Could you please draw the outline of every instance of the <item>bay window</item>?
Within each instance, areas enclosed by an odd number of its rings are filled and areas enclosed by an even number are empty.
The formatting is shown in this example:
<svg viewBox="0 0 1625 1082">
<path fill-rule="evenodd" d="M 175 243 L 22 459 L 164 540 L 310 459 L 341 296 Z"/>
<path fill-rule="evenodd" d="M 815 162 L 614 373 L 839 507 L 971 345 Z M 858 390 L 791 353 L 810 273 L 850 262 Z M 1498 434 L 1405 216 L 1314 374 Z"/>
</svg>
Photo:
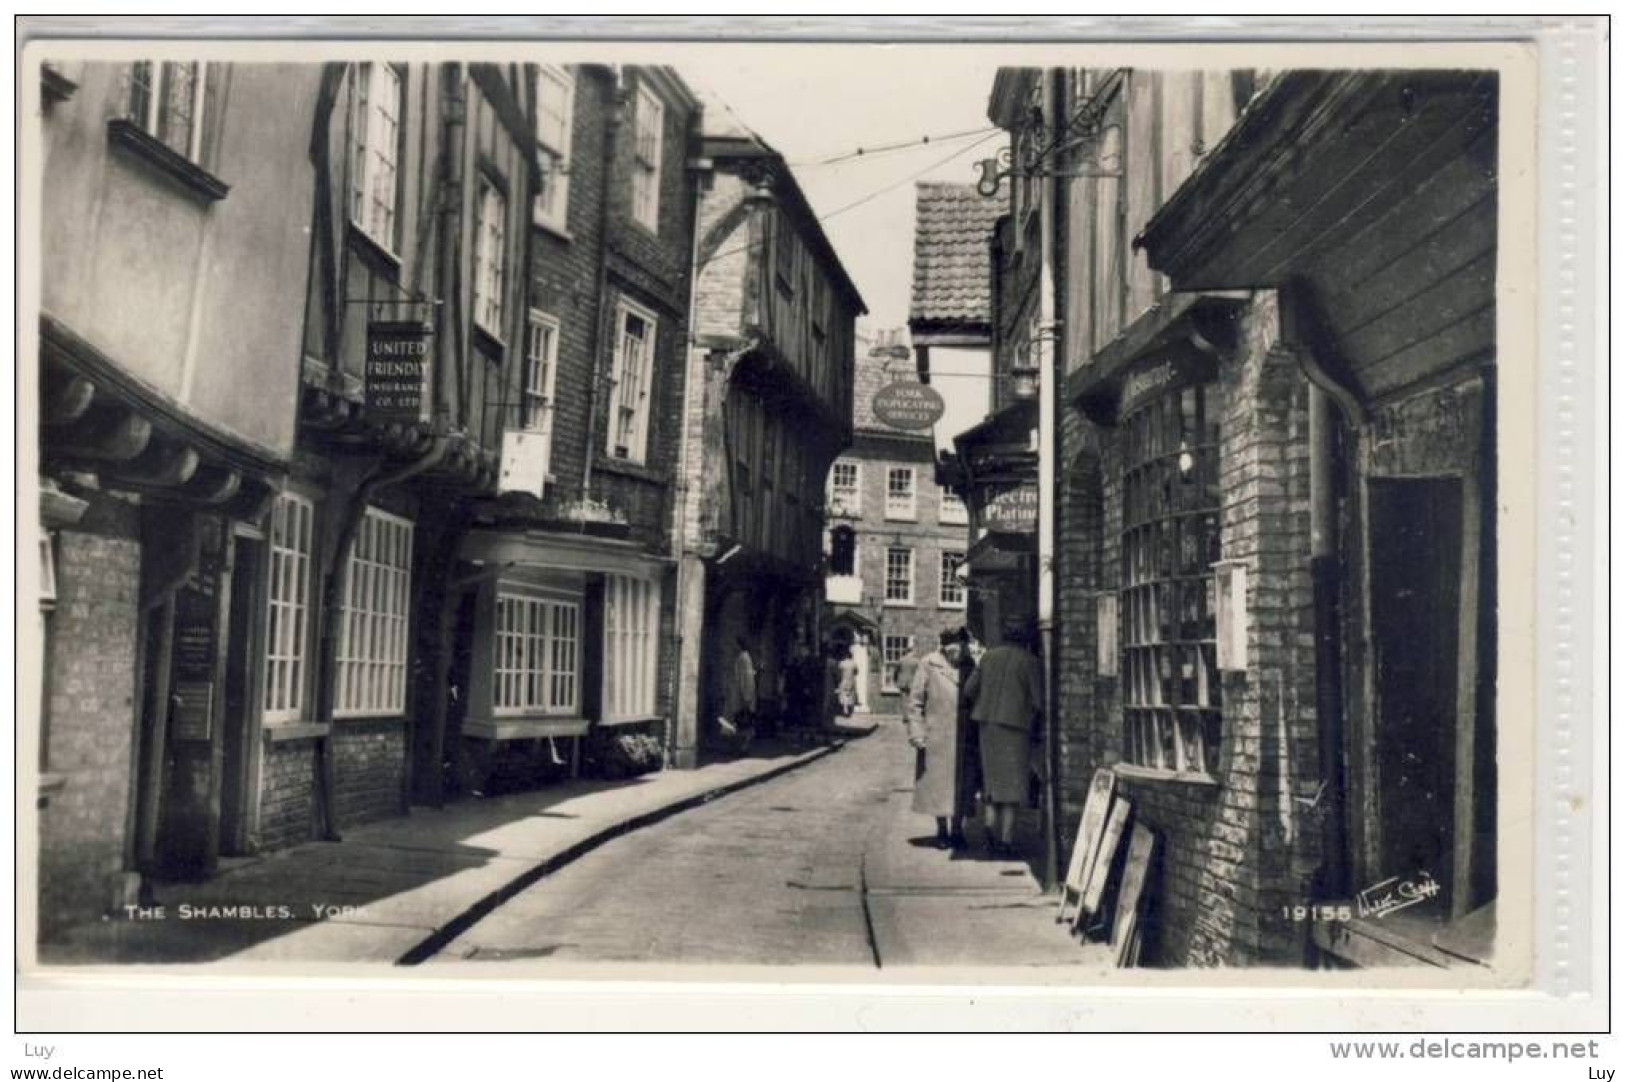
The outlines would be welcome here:
<svg viewBox="0 0 1625 1082">
<path fill-rule="evenodd" d="M 656 715 L 659 644 L 660 597 L 658 583 L 628 576 L 612 575 L 607 577 L 605 595 L 605 720 L 614 721 L 648 718 Z"/>
<path fill-rule="evenodd" d="M 1124 420 L 1124 497 L 1119 608 L 1124 712 L 1124 757 L 1128 763 L 1178 774 L 1217 776 L 1221 733 L 1222 697 L 1217 654 L 1213 564 L 1220 559 L 1220 507 L 1218 487 L 1218 396 L 1213 383 L 1171 390 L 1129 413 Z"/>
<path fill-rule="evenodd" d="M 544 714 L 569 716 L 579 714 L 581 609 L 578 601 L 510 593 L 498 593 L 495 616 L 493 706 L 496 715 Z"/>
</svg>

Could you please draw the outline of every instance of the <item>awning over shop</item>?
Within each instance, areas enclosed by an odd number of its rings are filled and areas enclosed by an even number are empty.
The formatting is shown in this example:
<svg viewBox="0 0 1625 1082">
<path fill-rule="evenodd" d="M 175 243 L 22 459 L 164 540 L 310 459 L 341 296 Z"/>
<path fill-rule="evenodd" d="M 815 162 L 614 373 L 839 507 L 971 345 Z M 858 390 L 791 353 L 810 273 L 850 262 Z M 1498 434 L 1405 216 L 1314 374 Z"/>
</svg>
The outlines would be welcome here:
<svg viewBox="0 0 1625 1082">
<path fill-rule="evenodd" d="M 1498 84 L 1495 72 L 1366 70 L 1284 72 L 1251 102 L 1226 137 L 1151 220 L 1135 242 L 1179 290 L 1291 289 L 1283 319 L 1305 318 L 1321 364 L 1368 402 L 1457 365 L 1494 354 Z"/>
<path fill-rule="evenodd" d="M 461 559 L 494 568 L 517 566 L 588 573 L 614 574 L 647 579 L 658 578 L 671 562 L 668 558 L 651 555 L 635 543 L 592 536 L 537 530 L 503 530 L 476 528 L 465 536 L 460 553 Z"/>
<path fill-rule="evenodd" d="M 966 473 L 977 482 L 988 482 L 1004 475 L 1013 479 L 1036 475 L 1037 465 L 1036 433 L 1038 424 L 1038 401 L 1022 398 L 954 437 L 955 451 Z"/>
<path fill-rule="evenodd" d="M 1007 573 L 1023 570 L 1023 559 L 1036 557 L 1036 535 L 1028 533 L 1012 533 L 989 531 L 970 547 L 967 553 L 967 564 L 972 574 Z"/>
<path fill-rule="evenodd" d="M 1115 424 L 1118 418 L 1146 396 L 1166 392 L 1176 385 L 1210 377 L 1219 352 L 1235 348 L 1238 336 L 1237 320 L 1246 299 L 1245 294 L 1172 293 L 1151 308 L 1095 356 L 1092 363 L 1076 370 L 1068 380 L 1066 396 L 1096 423 Z"/>
</svg>

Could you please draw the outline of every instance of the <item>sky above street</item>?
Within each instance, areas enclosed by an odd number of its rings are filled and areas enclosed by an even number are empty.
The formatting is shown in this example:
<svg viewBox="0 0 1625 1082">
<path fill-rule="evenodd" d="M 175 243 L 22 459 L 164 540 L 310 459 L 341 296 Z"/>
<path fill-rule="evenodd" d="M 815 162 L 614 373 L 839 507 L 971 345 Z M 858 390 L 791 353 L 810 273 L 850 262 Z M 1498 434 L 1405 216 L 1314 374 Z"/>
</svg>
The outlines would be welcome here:
<svg viewBox="0 0 1625 1082">
<path fill-rule="evenodd" d="M 780 45 L 755 50 L 740 46 L 707 57 L 705 64 L 677 66 L 687 81 L 728 103 L 735 117 L 784 155 L 870 311 L 866 324 L 873 329 L 906 326 L 911 290 L 915 187 L 917 179 L 974 183 L 973 162 L 996 152 L 1004 137 L 993 129 L 956 139 L 940 137 L 991 127 L 986 108 L 996 69 L 969 49 L 949 64 L 942 50 L 922 50 L 905 45 L 856 44 L 838 49 Z M 977 422 L 985 414 L 986 380 L 945 372 L 937 384 L 948 404 L 948 413 L 938 427 L 938 441 Z M 926 136 L 933 141 L 909 149 L 875 150 Z M 867 153 L 831 164 L 828 159 L 850 155 L 861 147 Z"/>
</svg>

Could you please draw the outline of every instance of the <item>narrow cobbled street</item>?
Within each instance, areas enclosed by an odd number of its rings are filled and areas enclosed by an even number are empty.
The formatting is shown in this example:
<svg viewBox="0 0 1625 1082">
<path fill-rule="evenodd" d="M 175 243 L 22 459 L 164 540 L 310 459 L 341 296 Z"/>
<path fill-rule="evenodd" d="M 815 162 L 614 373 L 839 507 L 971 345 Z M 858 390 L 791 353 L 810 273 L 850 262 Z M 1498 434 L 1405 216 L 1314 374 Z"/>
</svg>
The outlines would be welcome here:
<svg viewBox="0 0 1625 1082">
<path fill-rule="evenodd" d="M 960 854 L 931 846 L 931 821 L 909 811 L 913 754 L 897 720 L 887 720 L 871 736 L 811 765 L 605 844 L 520 893 L 447 945 L 434 962 L 574 963 L 645 963 L 800 964 L 884 967 L 915 965 L 1081 966 L 1091 964 L 1093 952 L 1071 940 L 1053 920 L 1054 907 L 1024 863 L 990 860 L 975 844 Z"/>
</svg>

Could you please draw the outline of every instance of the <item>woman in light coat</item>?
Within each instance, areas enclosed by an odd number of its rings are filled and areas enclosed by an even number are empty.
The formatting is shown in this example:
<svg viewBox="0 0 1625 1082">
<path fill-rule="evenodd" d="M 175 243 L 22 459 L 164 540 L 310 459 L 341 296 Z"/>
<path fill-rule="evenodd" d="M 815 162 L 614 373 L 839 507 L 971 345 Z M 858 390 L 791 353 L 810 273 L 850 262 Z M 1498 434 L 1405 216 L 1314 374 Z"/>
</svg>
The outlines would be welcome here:
<svg viewBox="0 0 1625 1082">
<path fill-rule="evenodd" d="M 966 794 L 961 792 L 960 638 L 957 631 L 943 631 L 939 648 L 926 655 L 917 665 L 910 691 L 906 720 L 909 742 L 916 750 L 916 774 L 912 809 L 917 813 L 935 816 L 939 848 L 964 846 L 962 827 Z"/>
</svg>

